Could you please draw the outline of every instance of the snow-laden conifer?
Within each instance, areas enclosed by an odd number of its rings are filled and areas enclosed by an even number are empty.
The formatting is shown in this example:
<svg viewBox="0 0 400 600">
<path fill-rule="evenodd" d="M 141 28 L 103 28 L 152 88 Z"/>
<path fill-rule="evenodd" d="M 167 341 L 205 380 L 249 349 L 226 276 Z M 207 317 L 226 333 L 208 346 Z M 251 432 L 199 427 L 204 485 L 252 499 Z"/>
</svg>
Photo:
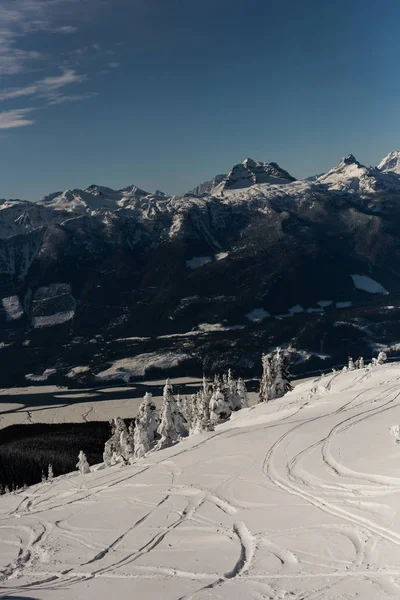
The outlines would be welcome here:
<svg viewBox="0 0 400 600">
<path fill-rule="evenodd" d="M 274 353 L 267 354 L 262 354 L 262 376 L 260 384 L 259 395 L 259 402 L 266 402 L 274 398 L 273 391 L 273 385 L 275 377 L 274 363 L 273 359 Z"/>
<path fill-rule="evenodd" d="M 103 455 L 103 460 L 106 466 L 110 466 L 120 461 L 125 461 L 122 452 L 126 450 L 125 444 L 128 438 L 128 432 L 125 424 L 122 418 L 117 417 L 112 420 L 112 434 L 109 440 L 105 444 Z"/>
<path fill-rule="evenodd" d="M 134 457 L 139 458 L 145 455 L 152 447 L 155 441 L 159 424 L 159 419 L 156 411 L 156 407 L 152 398 L 152 394 L 146 393 L 138 411 L 134 433 Z"/>
<path fill-rule="evenodd" d="M 202 388 L 196 393 L 194 400 L 194 409 L 192 422 L 191 433 L 200 433 L 213 430 L 213 425 L 210 416 L 210 402 L 212 395 L 212 390 L 205 376 L 203 376 Z"/>
<path fill-rule="evenodd" d="M 272 353 L 263 355 L 262 359 L 263 371 L 262 378 L 260 383 L 259 402 L 264 402 L 281 397 L 291 390 L 290 377 L 286 364 L 284 354 L 280 348 L 278 348 Z"/>
<path fill-rule="evenodd" d="M 179 440 L 184 428 L 181 415 L 178 410 L 169 379 L 167 379 L 163 393 L 163 403 L 160 424 L 158 428 L 158 434 L 160 435 L 160 439 L 156 448 L 161 449 L 170 446 Z"/>
<path fill-rule="evenodd" d="M 241 397 L 239 396 L 238 391 L 237 382 L 233 376 L 231 369 L 229 369 L 227 376 L 227 388 L 229 396 L 229 401 L 232 411 L 236 411 L 241 409 L 242 407 Z"/>
<path fill-rule="evenodd" d="M 355 368 L 356 368 L 352 357 L 349 356 L 348 361 L 348 370 L 351 371 L 355 370 Z"/>
<path fill-rule="evenodd" d="M 381 365 L 385 363 L 387 360 L 387 356 L 386 352 L 382 351 L 380 351 L 377 358 L 377 364 Z"/>
<path fill-rule="evenodd" d="M 237 394 L 240 400 L 240 408 L 244 408 L 248 407 L 248 401 L 247 392 L 244 380 L 240 377 L 237 381 Z"/>
<path fill-rule="evenodd" d="M 390 433 L 393 437 L 395 442 L 398 443 L 400 443 L 400 425 L 396 424 L 398 425 L 394 425 L 389 428 L 390 432 Z"/>
<path fill-rule="evenodd" d="M 81 450 L 78 456 L 78 463 L 76 464 L 76 468 L 78 469 L 81 474 L 86 474 L 90 473 L 90 467 L 86 457 L 85 453 Z"/>
<path fill-rule="evenodd" d="M 52 464 L 49 463 L 48 467 L 47 480 L 52 480 L 54 477 Z"/>
<path fill-rule="evenodd" d="M 120 456 L 122 460 L 125 464 L 129 464 L 134 458 L 134 431 L 133 420 L 127 430 L 125 423 L 123 428 L 121 429 L 119 442 L 120 446 Z"/>
<path fill-rule="evenodd" d="M 232 411 L 231 404 L 229 400 L 229 396 L 223 393 L 219 385 L 213 392 L 211 397 L 209 406 L 211 423 L 215 424 L 230 417 Z"/>
</svg>

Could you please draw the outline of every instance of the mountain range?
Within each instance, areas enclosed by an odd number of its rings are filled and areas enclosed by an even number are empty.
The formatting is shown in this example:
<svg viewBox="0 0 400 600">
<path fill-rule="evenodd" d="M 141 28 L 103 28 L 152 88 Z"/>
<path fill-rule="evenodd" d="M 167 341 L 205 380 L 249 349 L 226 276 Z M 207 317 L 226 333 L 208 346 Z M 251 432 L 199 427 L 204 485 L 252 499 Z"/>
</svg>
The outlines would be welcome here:
<svg viewBox="0 0 400 600">
<path fill-rule="evenodd" d="M 76 384 L 90 384 L 120 360 L 144 356 L 145 372 L 161 373 L 166 360 L 178 372 L 213 372 L 230 365 L 244 376 L 258 375 L 260 353 L 279 343 L 289 350 L 294 372 L 321 368 L 347 360 L 347 354 L 371 353 L 379 347 L 396 349 L 400 333 L 398 324 L 400 285 L 400 152 L 392 152 L 375 167 L 366 167 L 349 154 L 327 173 L 298 181 L 277 164 L 247 159 L 183 195 L 169 196 L 158 190 L 151 194 L 133 185 L 117 190 L 97 185 L 50 194 L 35 202 L 0 199 L 0 354 L 4 367 L 0 380 L 5 385 L 30 379 L 52 379 L 65 383 L 72 376 Z M 117 371 L 115 377 L 136 378 L 136 370 Z"/>
</svg>

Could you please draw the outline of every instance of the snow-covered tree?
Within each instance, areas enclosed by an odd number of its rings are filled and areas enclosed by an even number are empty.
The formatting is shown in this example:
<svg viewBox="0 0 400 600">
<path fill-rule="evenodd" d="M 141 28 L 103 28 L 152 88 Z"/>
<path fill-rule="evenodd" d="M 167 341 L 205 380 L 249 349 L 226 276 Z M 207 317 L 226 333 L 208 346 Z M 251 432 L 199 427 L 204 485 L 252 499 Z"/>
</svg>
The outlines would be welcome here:
<svg viewBox="0 0 400 600">
<path fill-rule="evenodd" d="M 240 400 L 240 408 L 244 408 L 248 407 L 248 403 L 247 392 L 244 380 L 240 377 L 237 381 L 237 394 Z"/>
<path fill-rule="evenodd" d="M 179 440 L 185 429 L 182 416 L 179 412 L 169 379 L 167 379 L 163 393 L 163 402 L 161 420 L 158 431 L 160 438 L 156 448 L 161 449 L 170 446 Z"/>
<path fill-rule="evenodd" d="M 85 453 L 81 450 L 78 457 L 78 464 L 77 462 L 76 467 L 80 472 L 82 474 L 86 474 L 90 473 L 90 467 L 86 457 Z"/>
<path fill-rule="evenodd" d="M 275 398 L 281 397 L 293 389 L 293 387 L 290 382 L 290 375 L 286 364 L 285 355 L 280 348 L 277 348 L 275 352 L 275 370 L 276 374 L 275 387 Z"/>
<path fill-rule="evenodd" d="M 182 437 L 189 435 L 189 426 L 186 418 L 185 411 L 185 400 L 181 397 L 179 392 L 176 397 L 176 425 L 179 432 Z"/>
<path fill-rule="evenodd" d="M 231 406 L 232 411 L 236 411 L 241 409 L 242 407 L 241 397 L 239 396 L 237 386 L 237 382 L 233 377 L 231 369 L 229 369 L 227 377 L 227 388 L 229 396 L 229 402 Z"/>
<path fill-rule="evenodd" d="M 194 409 L 192 424 L 191 433 L 200 433 L 213 430 L 213 425 L 210 416 L 210 403 L 212 395 L 212 390 L 205 376 L 203 376 L 203 381 L 201 390 L 199 390 L 195 396 Z"/>
<path fill-rule="evenodd" d="M 52 480 L 54 477 L 52 464 L 50 464 L 49 463 L 48 468 L 47 480 Z"/>
<path fill-rule="evenodd" d="M 264 402 L 281 397 L 293 389 L 290 383 L 290 376 L 287 367 L 286 367 L 284 354 L 280 348 L 277 348 L 273 353 L 267 354 L 262 357 L 263 372 L 260 385 L 259 402 Z"/>
<path fill-rule="evenodd" d="M 222 420 L 228 419 L 232 412 L 231 404 L 229 400 L 229 396 L 223 393 L 219 385 L 213 392 L 211 397 L 209 406 L 211 423 L 215 424 Z"/>
<path fill-rule="evenodd" d="M 377 358 L 377 363 L 380 365 L 384 364 L 387 360 L 387 355 L 384 351 L 380 351 Z"/>
<path fill-rule="evenodd" d="M 365 358 L 361 357 L 359 359 L 359 367 L 360 369 L 364 369 L 365 367 L 364 359 Z"/>
<path fill-rule="evenodd" d="M 193 432 L 193 425 L 195 416 L 196 406 L 196 394 L 193 394 L 189 396 L 184 396 L 182 399 L 182 412 L 185 419 L 189 435 Z"/>
<path fill-rule="evenodd" d="M 122 418 L 117 417 L 112 420 L 112 434 L 109 440 L 105 444 L 103 455 L 103 460 L 106 466 L 110 466 L 120 461 L 124 461 L 123 452 L 127 451 L 128 443 L 128 432 L 125 424 Z"/>
<path fill-rule="evenodd" d="M 126 425 L 120 432 L 120 437 L 119 441 L 120 445 L 120 455 L 122 460 L 125 464 L 129 464 L 134 458 L 134 431 L 133 420 L 127 430 Z"/>
<path fill-rule="evenodd" d="M 152 399 L 152 394 L 146 393 L 138 411 L 134 433 L 134 458 L 139 458 L 145 455 L 152 447 L 155 441 L 157 434 L 157 429 L 159 425 L 159 419 L 156 411 L 156 407 Z"/>
<path fill-rule="evenodd" d="M 351 371 L 355 370 L 355 365 L 352 357 L 349 356 L 348 361 L 348 370 Z"/>
<path fill-rule="evenodd" d="M 396 443 L 400 443 L 400 425 L 394 425 L 389 428 L 390 432 L 390 433 L 393 437 Z"/>
</svg>

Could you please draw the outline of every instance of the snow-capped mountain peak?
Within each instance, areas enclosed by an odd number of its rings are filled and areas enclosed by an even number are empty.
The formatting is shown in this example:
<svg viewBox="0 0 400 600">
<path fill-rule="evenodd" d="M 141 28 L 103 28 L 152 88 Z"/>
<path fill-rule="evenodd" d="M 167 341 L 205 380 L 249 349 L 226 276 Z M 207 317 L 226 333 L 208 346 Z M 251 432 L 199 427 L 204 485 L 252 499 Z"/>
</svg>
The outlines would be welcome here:
<svg viewBox="0 0 400 600">
<path fill-rule="evenodd" d="M 291 176 L 288 172 L 283 169 L 275 162 L 270 163 L 255 161 L 250 158 L 246 158 L 243 162 L 235 165 L 223 181 L 213 190 L 218 193 L 227 190 L 233 190 L 246 188 L 258 184 L 286 184 L 295 181 L 295 178 Z"/>
<path fill-rule="evenodd" d="M 350 154 L 342 158 L 338 166 L 339 167 L 343 167 L 347 165 L 353 165 L 362 166 L 356 159 L 353 154 Z"/>
<path fill-rule="evenodd" d="M 127 196 L 136 198 L 140 198 L 149 195 L 149 192 L 145 191 L 137 186 L 135 185 L 130 185 L 125 187 L 118 190 L 123 196 Z"/>
<path fill-rule="evenodd" d="M 351 154 L 342 158 L 338 165 L 320 177 L 316 179 L 316 183 L 326 186 L 328 190 L 338 191 L 346 193 L 357 194 L 361 196 L 370 196 L 373 194 L 385 192 L 390 193 L 400 193 L 400 182 L 398 178 L 390 172 L 383 172 L 380 168 L 374 167 L 367 167 L 358 162 L 354 156 Z"/>
<path fill-rule="evenodd" d="M 378 169 L 383 172 L 390 172 L 400 174 L 400 151 L 392 151 L 385 157 L 381 161 L 378 166 Z"/>
</svg>

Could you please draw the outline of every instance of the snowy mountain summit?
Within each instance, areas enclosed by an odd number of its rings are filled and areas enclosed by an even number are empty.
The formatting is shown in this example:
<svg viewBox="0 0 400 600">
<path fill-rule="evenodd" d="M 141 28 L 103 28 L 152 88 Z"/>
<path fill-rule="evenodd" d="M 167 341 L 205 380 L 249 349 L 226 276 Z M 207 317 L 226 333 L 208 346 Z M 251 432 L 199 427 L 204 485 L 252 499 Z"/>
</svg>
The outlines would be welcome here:
<svg viewBox="0 0 400 600">
<path fill-rule="evenodd" d="M 391 172 L 400 175 L 400 152 L 398 151 L 391 152 L 379 163 L 378 168 L 380 170 L 387 173 Z"/>
<path fill-rule="evenodd" d="M 212 432 L 194 435 L 164 450 L 148 454 L 130 466 L 92 467 L 90 474 L 76 472 L 0 497 L 0 564 L 2 597 L 47 600 L 134 598 L 144 600 L 259 600 L 264 599 L 383 600 L 399 598 L 400 545 L 399 412 L 400 363 L 331 374 L 304 382 L 282 398 L 240 410 Z"/>
<path fill-rule="evenodd" d="M 255 161 L 250 158 L 246 158 L 243 162 L 235 165 L 226 177 L 213 191 L 216 192 L 246 188 L 258 184 L 286 184 L 295 181 L 295 178 L 293 177 L 276 163 L 268 163 Z"/>
<path fill-rule="evenodd" d="M 359 194 L 361 197 L 383 192 L 394 193 L 392 192 L 400 193 L 400 180 L 394 173 L 387 171 L 383 172 L 379 167 L 367 167 L 363 165 L 351 154 L 341 159 L 340 163 L 325 174 L 316 179 L 316 183 L 326 186 L 330 190 L 353 194 Z"/>
</svg>

